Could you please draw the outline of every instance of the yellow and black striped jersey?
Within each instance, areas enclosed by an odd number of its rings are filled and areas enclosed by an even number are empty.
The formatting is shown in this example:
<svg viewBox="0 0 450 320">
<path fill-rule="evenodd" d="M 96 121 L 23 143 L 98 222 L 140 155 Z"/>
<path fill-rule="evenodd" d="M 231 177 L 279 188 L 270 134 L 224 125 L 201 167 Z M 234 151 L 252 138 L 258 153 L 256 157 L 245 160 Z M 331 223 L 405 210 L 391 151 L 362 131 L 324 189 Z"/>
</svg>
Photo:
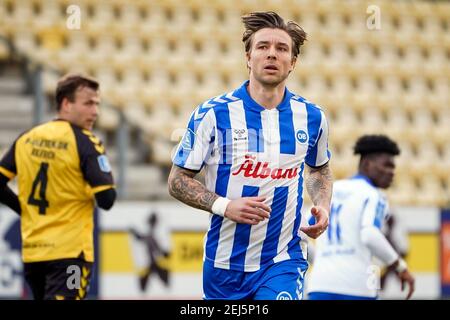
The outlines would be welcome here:
<svg viewBox="0 0 450 320">
<path fill-rule="evenodd" d="M 34 262 L 79 257 L 82 253 L 86 261 L 93 262 L 94 258 L 93 245 L 93 217 L 95 202 L 95 193 L 114 187 L 111 170 L 102 142 L 91 132 L 80 128 L 64 120 L 54 120 L 33 128 L 20 136 L 15 142 L 0 162 L 0 173 L 11 179 L 17 175 L 21 212 L 22 254 L 24 262 Z"/>
</svg>

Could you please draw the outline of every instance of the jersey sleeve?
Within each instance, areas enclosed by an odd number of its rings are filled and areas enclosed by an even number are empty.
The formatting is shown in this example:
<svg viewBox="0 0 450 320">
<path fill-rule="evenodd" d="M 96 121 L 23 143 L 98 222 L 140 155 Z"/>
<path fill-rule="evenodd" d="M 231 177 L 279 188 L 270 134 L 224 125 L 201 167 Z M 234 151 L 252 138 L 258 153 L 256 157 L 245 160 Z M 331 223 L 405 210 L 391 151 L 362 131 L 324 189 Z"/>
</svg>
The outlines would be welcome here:
<svg viewBox="0 0 450 320">
<path fill-rule="evenodd" d="M 115 187 L 110 164 L 106 154 L 104 145 L 93 133 L 87 130 L 81 130 L 74 127 L 74 130 L 76 137 L 80 161 L 80 167 L 83 174 L 84 178 L 92 188 L 94 193 L 100 192 Z"/>
<path fill-rule="evenodd" d="M 331 158 L 331 153 L 328 148 L 328 135 L 329 133 L 327 120 L 323 111 L 318 109 L 311 114 L 311 120 L 307 120 L 312 124 L 308 124 L 308 127 L 318 125 L 315 130 L 312 128 L 308 128 L 308 132 L 310 130 L 311 140 L 305 160 L 306 164 L 311 167 L 319 167 L 326 164 Z"/>
<path fill-rule="evenodd" d="M 205 111 L 200 105 L 192 114 L 188 123 L 186 131 L 177 148 L 175 153 L 172 158 L 173 164 L 183 168 L 195 171 L 200 171 L 211 153 L 215 139 L 215 116 L 211 108 Z"/>
<path fill-rule="evenodd" d="M 363 204 L 362 213 L 361 227 L 375 227 L 381 230 L 384 224 L 384 221 L 388 211 L 388 207 L 387 202 L 385 198 L 379 194 L 374 193 L 368 196 Z"/>
<path fill-rule="evenodd" d="M 17 172 L 15 156 L 15 150 L 17 139 L 3 157 L 0 161 L 0 174 L 2 174 L 10 180 L 16 176 Z"/>
</svg>

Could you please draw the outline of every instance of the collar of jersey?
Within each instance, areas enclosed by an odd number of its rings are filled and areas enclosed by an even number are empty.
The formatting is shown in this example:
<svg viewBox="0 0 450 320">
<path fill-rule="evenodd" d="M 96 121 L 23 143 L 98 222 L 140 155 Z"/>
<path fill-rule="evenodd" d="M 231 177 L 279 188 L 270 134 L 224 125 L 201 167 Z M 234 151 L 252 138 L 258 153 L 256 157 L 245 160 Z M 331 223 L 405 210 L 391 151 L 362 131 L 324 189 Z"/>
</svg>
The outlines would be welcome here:
<svg viewBox="0 0 450 320">
<path fill-rule="evenodd" d="M 65 119 L 57 118 L 54 119 L 51 121 L 60 122 L 66 122 L 70 124 L 70 125 L 80 129 L 81 130 L 86 130 L 81 127 Z"/>
<path fill-rule="evenodd" d="M 362 174 L 358 174 L 354 175 L 351 179 L 360 179 L 364 180 L 369 184 L 374 187 L 375 187 L 375 186 L 371 180 L 366 176 Z"/>
<path fill-rule="evenodd" d="M 242 85 L 235 93 L 236 96 L 244 100 L 244 106 L 259 112 L 263 111 L 267 109 L 262 106 L 255 101 L 249 94 L 247 90 L 248 85 L 250 80 L 246 80 Z M 285 90 L 284 95 L 282 102 L 275 108 L 279 111 L 282 111 L 288 108 L 290 108 L 290 99 L 291 99 L 293 95 L 285 86 Z"/>
</svg>

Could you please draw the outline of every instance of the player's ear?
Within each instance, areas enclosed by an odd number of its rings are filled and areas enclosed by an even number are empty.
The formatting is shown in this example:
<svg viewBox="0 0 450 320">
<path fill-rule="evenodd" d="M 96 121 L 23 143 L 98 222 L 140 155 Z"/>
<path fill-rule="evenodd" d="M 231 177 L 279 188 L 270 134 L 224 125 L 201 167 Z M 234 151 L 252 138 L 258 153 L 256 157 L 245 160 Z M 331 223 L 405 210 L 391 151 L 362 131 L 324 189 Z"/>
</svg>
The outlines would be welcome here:
<svg viewBox="0 0 450 320">
<path fill-rule="evenodd" d="M 247 68 L 250 69 L 250 54 L 248 51 L 246 54 Z"/>
<path fill-rule="evenodd" d="M 291 63 L 291 65 L 289 70 L 291 73 L 294 69 L 297 61 L 297 57 L 293 57 Z"/>
<path fill-rule="evenodd" d="M 60 113 L 61 111 L 64 112 L 68 112 L 70 109 L 71 104 L 70 100 L 66 97 L 64 97 L 61 103 Z"/>
</svg>

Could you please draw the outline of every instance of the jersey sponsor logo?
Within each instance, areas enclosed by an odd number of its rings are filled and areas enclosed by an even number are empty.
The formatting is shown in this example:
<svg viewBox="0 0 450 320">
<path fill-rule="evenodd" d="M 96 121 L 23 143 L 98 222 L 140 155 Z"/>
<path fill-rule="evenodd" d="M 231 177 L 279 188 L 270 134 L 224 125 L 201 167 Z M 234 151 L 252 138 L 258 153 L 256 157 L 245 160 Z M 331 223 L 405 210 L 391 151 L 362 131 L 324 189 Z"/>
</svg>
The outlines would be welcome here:
<svg viewBox="0 0 450 320">
<path fill-rule="evenodd" d="M 289 168 L 285 169 L 281 168 L 270 168 L 268 162 L 261 162 L 259 161 L 255 163 L 256 157 L 257 156 L 245 155 L 245 161 L 236 171 L 231 174 L 236 175 L 243 173 L 244 177 L 251 178 L 259 178 L 264 179 L 268 178 L 275 179 L 291 179 L 295 178 L 298 174 L 298 168 Z"/>
<path fill-rule="evenodd" d="M 293 299 L 290 293 L 286 291 L 283 291 L 279 293 L 278 294 L 276 298 L 276 300 L 293 300 Z"/>
<path fill-rule="evenodd" d="M 246 131 L 246 129 L 234 129 L 233 132 L 233 140 L 236 141 L 243 141 L 247 140 Z"/>
<path fill-rule="evenodd" d="M 111 171 L 111 167 L 109 163 L 109 161 L 106 155 L 100 155 L 102 156 L 98 156 L 97 159 L 99 164 L 100 170 L 106 173 L 112 172 Z"/>
<path fill-rule="evenodd" d="M 302 144 L 306 142 L 308 140 L 308 136 L 306 132 L 303 130 L 298 130 L 296 134 L 296 138 L 298 142 Z"/>
<path fill-rule="evenodd" d="M 195 136 L 196 136 L 195 132 L 189 128 L 188 128 L 185 134 L 181 143 L 182 148 L 187 151 L 191 151 L 193 149 L 193 145 L 195 140 Z"/>
</svg>

